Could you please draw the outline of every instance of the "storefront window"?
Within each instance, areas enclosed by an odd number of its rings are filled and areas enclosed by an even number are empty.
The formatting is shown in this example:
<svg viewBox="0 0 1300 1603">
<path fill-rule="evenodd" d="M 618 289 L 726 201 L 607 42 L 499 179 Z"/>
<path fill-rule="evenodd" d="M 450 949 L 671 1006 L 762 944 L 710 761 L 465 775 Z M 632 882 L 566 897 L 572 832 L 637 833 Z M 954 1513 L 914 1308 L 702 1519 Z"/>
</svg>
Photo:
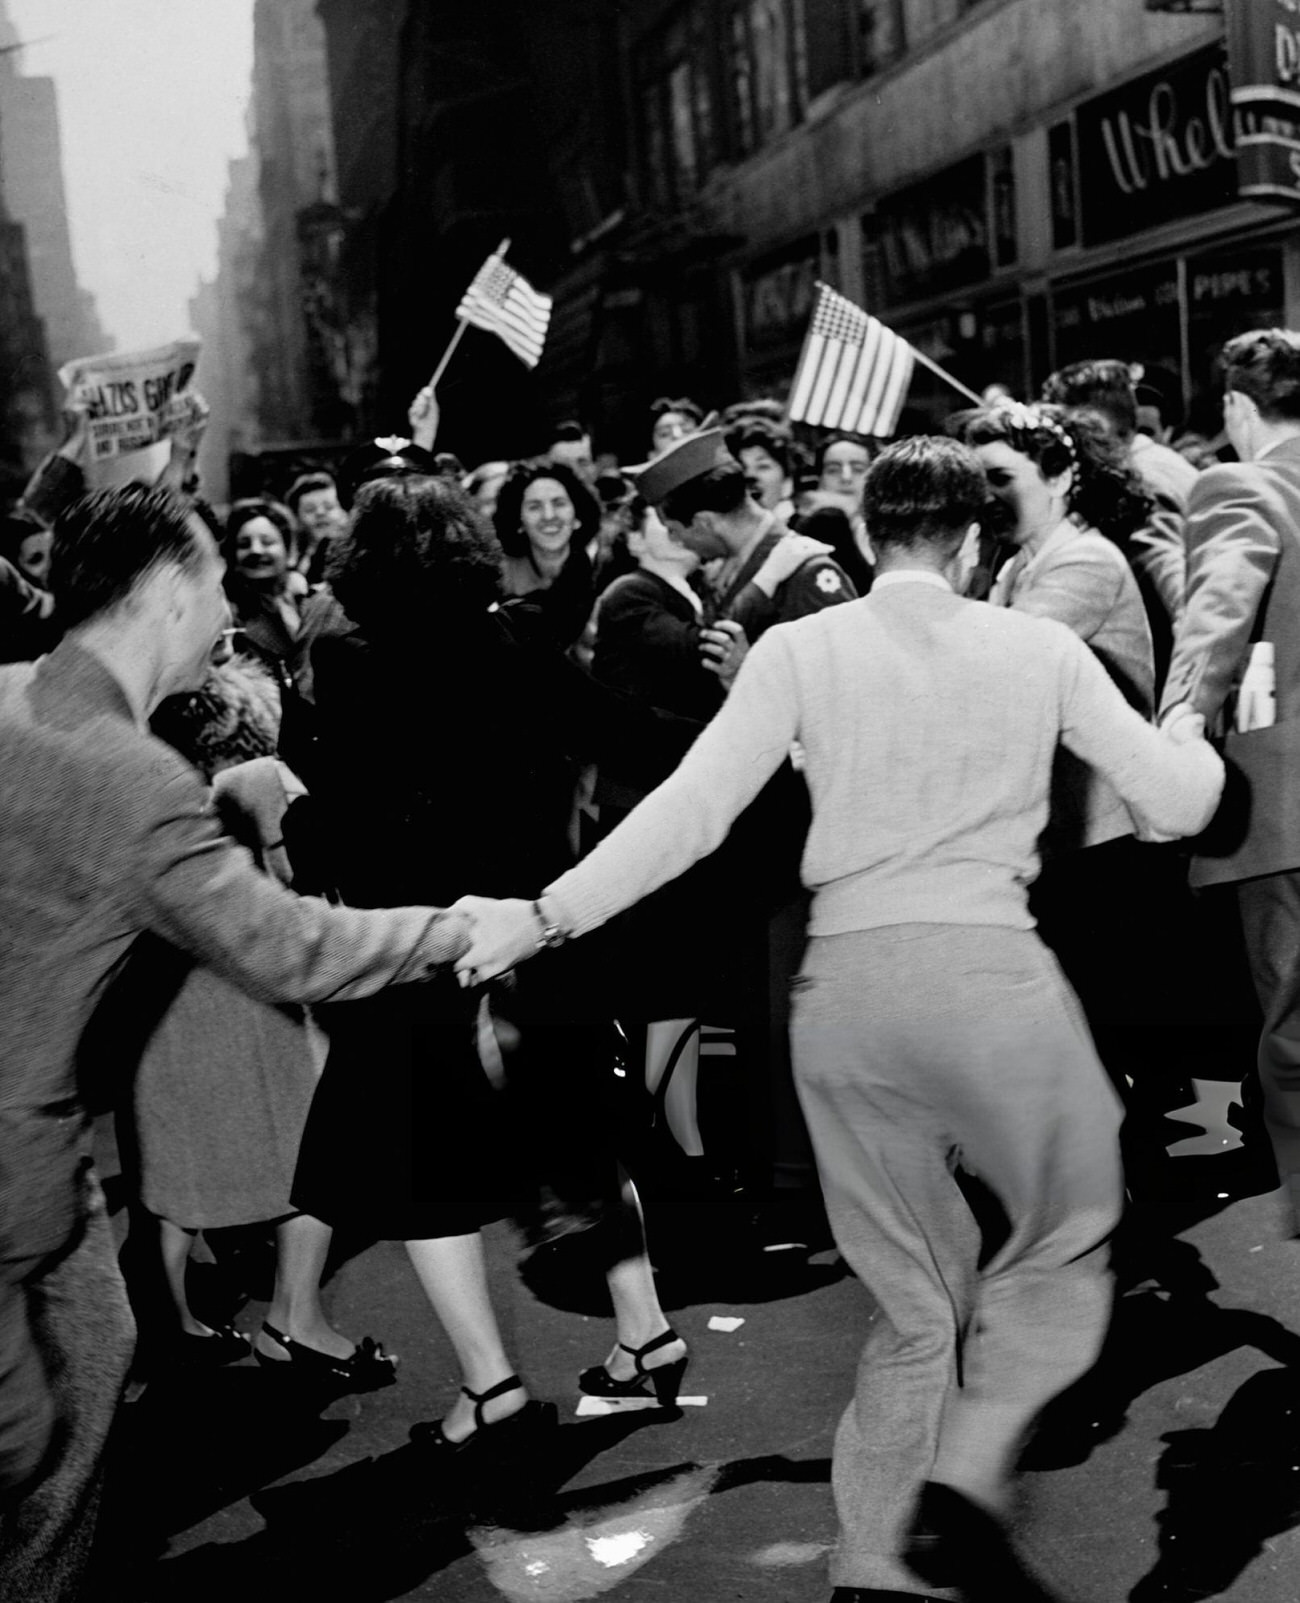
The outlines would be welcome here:
<svg viewBox="0 0 1300 1603">
<path fill-rule="evenodd" d="M 1054 367 L 1089 358 L 1110 358 L 1181 370 L 1181 328 L 1177 263 L 1172 261 L 1131 269 L 1081 284 L 1053 290 Z"/>
<path fill-rule="evenodd" d="M 786 131 L 793 122 L 792 108 L 790 38 L 787 26 L 787 0 L 750 0 L 748 11 L 750 43 L 754 68 L 754 98 L 758 138 L 763 141 Z"/>
<path fill-rule="evenodd" d="M 1052 241 L 1054 250 L 1062 250 L 1077 246 L 1079 239 L 1078 208 L 1074 127 L 1073 122 L 1068 120 L 1052 126 L 1049 132 L 1048 147 Z"/>
<path fill-rule="evenodd" d="M 1009 145 L 993 153 L 990 159 L 990 192 L 993 256 L 994 266 L 999 267 L 1013 266 L 1018 257 L 1016 196 L 1013 151 Z"/>
<path fill-rule="evenodd" d="M 692 75 L 689 63 L 682 61 L 673 67 L 668 78 L 675 184 L 678 199 L 685 199 L 695 190 L 697 179 L 697 163 L 692 100 Z"/>
<path fill-rule="evenodd" d="M 643 149 L 647 193 L 652 205 L 665 206 L 670 203 L 671 193 L 668 146 L 662 102 L 661 85 L 656 82 L 644 87 L 641 98 Z"/>
<path fill-rule="evenodd" d="M 701 8 L 694 8 L 688 13 L 680 13 L 667 25 L 646 39 L 638 64 L 643 83 L 642 106 L 649 193 L 658 204 L 688 201 L 713 163 L 714 153 L 711 89 L 707 68 L 707 17 Z"/>
<path fill-rule="evenodd" d="M 737 155 L 744 156 L 756 148 L 753 79 L 745 14 L 743 8 L 738 7 L 732 11 L 730 21 L 730 71 L 732 91 L 733 141 Z"/>
<path fill-rule="evenodd" d="M 1206 398 L 1211 412 L 1222 387 L 1215 363 L 1223 344 L 1234 335 L 1254 329 L 1284 325 L 1285 301 L 1282 254 L 1278 247 L 1251 250 L 1224 251 L 1188 259 L 1186 274 L 1190 389 L 1194 399 Z"/>
<path fill-rule="evenodd" d="M 867 76 L 890 64 L 902 54 L 904 43 L 903 19 L 901 0 L 856 0 L 858 25 L 860 70 L 863 76 Z"/>
</svg>

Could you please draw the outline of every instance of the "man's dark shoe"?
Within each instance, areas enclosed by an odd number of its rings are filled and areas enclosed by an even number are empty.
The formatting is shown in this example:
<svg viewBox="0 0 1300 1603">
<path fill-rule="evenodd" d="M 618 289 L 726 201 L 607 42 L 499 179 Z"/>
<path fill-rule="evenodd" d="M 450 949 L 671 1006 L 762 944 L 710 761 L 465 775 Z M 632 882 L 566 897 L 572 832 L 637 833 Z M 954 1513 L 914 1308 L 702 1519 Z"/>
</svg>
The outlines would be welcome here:
<svg viewBox="0 0 1300 1603">
<path fill-rule="evenodd" d="M 940 1483 L 924 1483 L 902 1555 L 904 1564 L 928 1584 L 961 1590 L 971 1603 L 1057 1603 L 1056 1599 L 1023 1567 L 1013 1551 L 1007 1530 L 996 1518 L 956 1490 Z"/>
</svg>

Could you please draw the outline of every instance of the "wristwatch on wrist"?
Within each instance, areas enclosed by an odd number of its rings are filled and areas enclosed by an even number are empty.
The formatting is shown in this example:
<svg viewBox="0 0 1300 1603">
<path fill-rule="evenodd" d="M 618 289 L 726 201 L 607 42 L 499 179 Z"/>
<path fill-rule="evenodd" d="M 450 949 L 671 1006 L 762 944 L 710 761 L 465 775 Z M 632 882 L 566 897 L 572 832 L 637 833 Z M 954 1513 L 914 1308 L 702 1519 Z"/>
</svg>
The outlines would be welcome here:
<svg viewBox="0 0 1300 1603">
<path fill-rule="evenodd" d="M 559 924 L 549 921 L 542 909 L 540 901 L 533 901 L 532 910 L 539 926 L 539 932 L 536 944 L 538 950 L 559 948 L 566 940 L 566 933 Z"/>
</svg>

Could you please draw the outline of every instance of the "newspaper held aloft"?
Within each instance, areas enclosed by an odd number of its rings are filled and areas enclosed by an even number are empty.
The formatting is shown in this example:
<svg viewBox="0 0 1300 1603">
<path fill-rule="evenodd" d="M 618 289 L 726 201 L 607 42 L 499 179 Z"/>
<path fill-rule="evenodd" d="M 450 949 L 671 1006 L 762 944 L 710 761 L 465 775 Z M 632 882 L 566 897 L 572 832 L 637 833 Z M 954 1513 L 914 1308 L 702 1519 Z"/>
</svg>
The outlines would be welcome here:
<svg viewBox="0 0 1300 1603">
<path fill-rule="evenodd" d="M 201 340 L 191 337 L 139 352 L 117 353 L 74 359 L 60 369 L 59 376 L 67 392 L 69 406 L 85 407 L 88 418 L 88 467 L 152 445 L 175 434 L 189 420 L 191 404 L 190 386 L 201 348 Z"/>
</svg>

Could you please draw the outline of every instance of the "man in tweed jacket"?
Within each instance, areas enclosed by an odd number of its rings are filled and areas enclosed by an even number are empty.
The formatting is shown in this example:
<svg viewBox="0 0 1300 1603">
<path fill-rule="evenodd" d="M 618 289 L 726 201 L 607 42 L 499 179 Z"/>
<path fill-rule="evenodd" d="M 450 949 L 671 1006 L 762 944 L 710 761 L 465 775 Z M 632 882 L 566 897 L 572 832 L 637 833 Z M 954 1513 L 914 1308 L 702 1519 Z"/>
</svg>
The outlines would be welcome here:
<svg viewBox="0 0 1300 1603">
<path fill-rule="evenodd" d="M 1235 884 L 1252 976 L 1264 1016 L 1258 1061 L 1266 1124 L 1296 1226 L 1300 1230 L 1300 983 L 1294 961 L 1300 938 L 1300 572 L 1300 333 L 1275 328 L 1239 335 L 1223 348 L 1225 427 L 1241 460 L 1202 471 L 1189 497 L 1186 522 L 1187 590 L 1162 703 L 1162 716 L 1185 702 L 1212 725 L 1222 720 L 1228 777 L 1223 806 L 1192 864 L 1193 885 Z M 1232 730 L 1235 695 L 1254 644 L 1264 642 L 1274 648 L 1275 712 L 1271 726 Z"/>
<path fill-rule="evenodd" d="M 54 580 L 67 633 L 57 649 L 37 662 L 0 669 L 0 1093 L 0 1595 L 9 1603 L 79 1598 L 98 1497 L 102 1451 L 135 1336 L 88 1150 L 89 1127 L 78 1084 L 96 1067 L 79 1059 L 79 1045 L 105 987 L 141 931 L 158 934 L 262 1000 L 306 1003 L 366 996 L 390 982 L 421 980 L 463 948 L 460 922 L 428 907 L 358 912 L 295 896 L 259 872 L 206 815 L 203 782 L 176 754 L 146 733 L 146 719 L 163 696 L 198 685 L 229 616 L 221 587 L 222 565 L 210 534 L 182 502 L 166 493 L 131 487 L 90 496 L 67 511 L 56 530 Z"/>
</svg>

